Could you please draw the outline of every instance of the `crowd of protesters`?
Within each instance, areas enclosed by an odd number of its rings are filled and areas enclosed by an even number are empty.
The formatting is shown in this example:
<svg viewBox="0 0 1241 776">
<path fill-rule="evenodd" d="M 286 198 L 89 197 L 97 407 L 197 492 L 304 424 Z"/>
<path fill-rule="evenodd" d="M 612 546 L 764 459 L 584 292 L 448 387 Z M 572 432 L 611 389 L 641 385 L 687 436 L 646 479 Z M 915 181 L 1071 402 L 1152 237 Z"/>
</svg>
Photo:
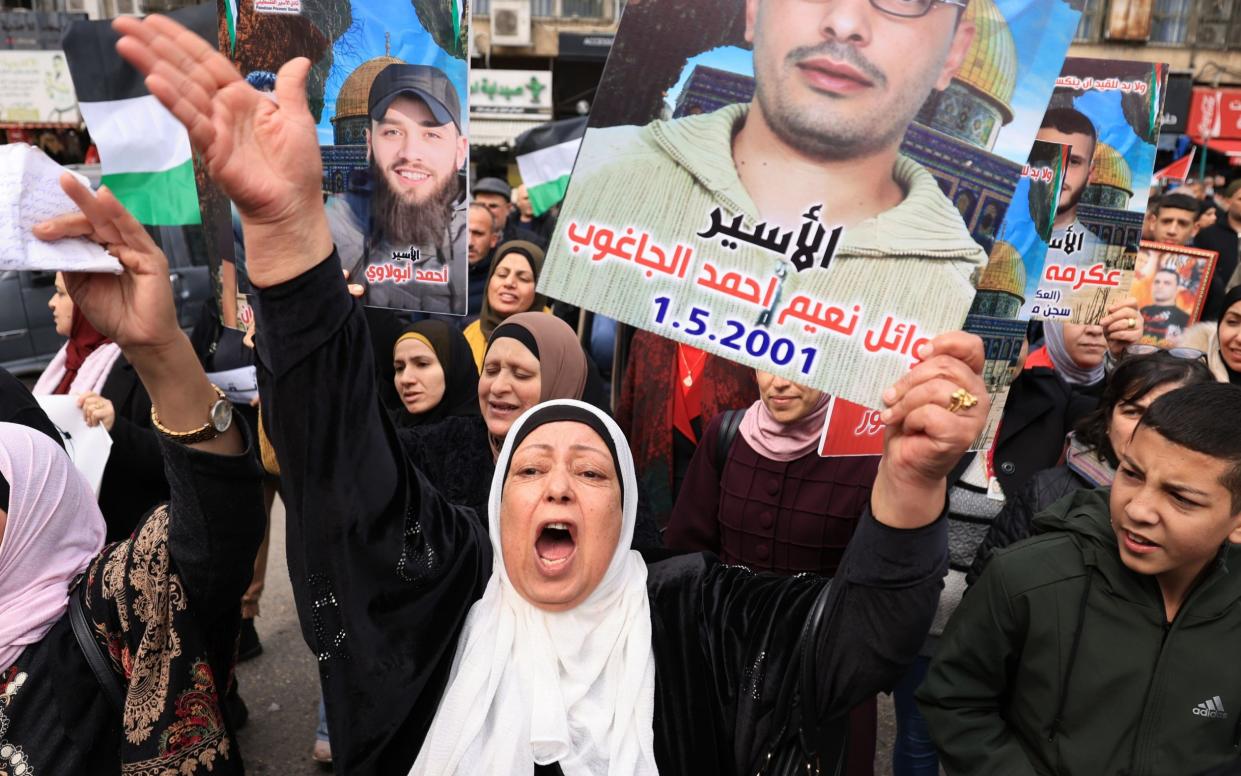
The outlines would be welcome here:
<svg viewBox="0 0 1241 776">
<path fill-rule="evenodd" d="M 233 667 L 261 650 L 253 625 L 266 571 L 267 524 L 276 490 L 286 506 L 287 559 L 301 631 L 318 662 L 322 701 L 313 757 L 344 774 L 874 774 L 877 696 L 892 693 L 898 730 L 889 769 L 896 774 L 1241 774 L 1241 682 L 1230 640 L 1241 628 L 1241 461 L 1241 179 L 1210 192 L 1189 186 L 1152 198 L 1144 231 L 1149 240 L 1214 249 L 1220 257 L 1201 320 L 1170 351 L 1142 344 L 1135 300 L 1119 300 L 1096 325 L 1032 324 L 991 449 L 969 451 L 988 415 L 981 340 L 957 331 L 933 339 L 914 368 L 883 394 L 884 454 L 826 458 L 818 453 L 830 395 L 644 332 L 620 339 L 614 324 L 540 296 L 536 289 L 555 215 L 534 217 L 524 193 L 495 178 L 477 182 L 469 210 L 469 316 L 411 321 L 360 305 L 331 240 L 319 187 L 317 141 L 304 96 L 305 59 L 282 67 L 273 103 L 247 87 L 222 56 L 172 21 L 119 19 L 120 51 L 187 128 L 212 177 L 237 206 L 257 319 L 250 337 L 226 333 L 208 313 L 191 338 L 178 329 L 165 256 L 111 193 L 61 181 L 80 211 L 36 226 L 37 238 L 87 237 L 121 260 L 123 275 L 58 274 L 51 306 L 63 346 L 32 392 L 75 396 L 86 423 L 106 429 L 114 444 L 97 497 L 64 453 L 62 437 L 21 382 L 0 371 L 0 774 L 243 774 L 235 732 L 247 719 Z M 238 359 L 258 368 L 259 400 L 234 407 L 206 374 Z"/>
</svg>

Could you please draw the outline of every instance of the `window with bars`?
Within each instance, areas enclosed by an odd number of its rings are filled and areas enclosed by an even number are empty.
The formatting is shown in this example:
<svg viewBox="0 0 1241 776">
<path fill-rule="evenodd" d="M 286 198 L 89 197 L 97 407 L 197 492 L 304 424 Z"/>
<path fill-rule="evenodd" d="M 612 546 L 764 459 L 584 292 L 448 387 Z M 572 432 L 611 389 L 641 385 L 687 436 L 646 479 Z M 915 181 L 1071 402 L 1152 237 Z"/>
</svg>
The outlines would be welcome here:
<svg viewBox="0 0 1241 776">
<path fill-rule="evenodd" d="M 531 0 L 531 17 L 536 18 L 575 18 L 604 19 L 611 18 L 612 3 L 607 0 Z M 472 4 L 472 13 L 485 16 L 490 14 L 491 0 L 475 0 Z"/>
<path fill-rule="evenodd" d="M 1081 0 L 1080 5 L 1075 4 L 1081 11 L 1081 15 L 1078 28 L 1074 40 L 1083 41 L 1098 41 L 1100 37 L 1100 31 L 1103 14 L 1103 0 Z"/>
<path fill-rule="evenodd" d="M 1194 38 L 1197 45 L 1208 48 L 1231 48 L 1241 45 L 1241 18 L 1237 18 L 1241 9 L 1241 0 L 1198 0 L 1197 23 Z"/>
<path fill-rule="evenodd" d="M 1151 19 L 1150 42 L 1179 45 L 1187 42 L 1192 11 L 1193 0 L 1154 0 Z"/>
</svg>

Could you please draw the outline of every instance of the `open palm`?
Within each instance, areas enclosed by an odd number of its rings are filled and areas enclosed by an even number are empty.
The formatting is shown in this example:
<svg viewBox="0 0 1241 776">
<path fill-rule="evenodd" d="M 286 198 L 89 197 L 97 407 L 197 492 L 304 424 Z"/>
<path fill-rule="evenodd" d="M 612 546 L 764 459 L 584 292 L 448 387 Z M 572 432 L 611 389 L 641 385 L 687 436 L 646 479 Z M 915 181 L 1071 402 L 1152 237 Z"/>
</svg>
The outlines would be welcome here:
<svg viewBox="0 0 1241 776">
<path fill-rule="evenodd" d="M 168 18 L 154 14 L 142 20 L 130 17 L 117 18 L 113 25 L 123 36 L 116 46 L 119 53 L 145 75 L 147 88 L 186 126 L 192 144 L 203 156 L 209 173 L 250 221 L 261 223 L 279 222 L 320 198 L 322 168 L 315 125 L 306 100 L 306 78 L 312 63 L 302 57 L 286 63 L 278 73 L 275 100 L 250 86 L 227 59 L 196 34 Z"/>
</svg>

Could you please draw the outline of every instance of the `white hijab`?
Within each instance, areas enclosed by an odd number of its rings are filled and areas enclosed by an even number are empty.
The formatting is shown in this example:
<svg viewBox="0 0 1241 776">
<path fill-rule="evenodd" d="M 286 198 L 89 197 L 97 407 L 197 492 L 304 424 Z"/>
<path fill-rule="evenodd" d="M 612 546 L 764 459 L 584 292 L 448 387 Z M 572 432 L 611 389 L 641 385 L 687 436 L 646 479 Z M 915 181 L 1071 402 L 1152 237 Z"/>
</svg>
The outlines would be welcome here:
<svg viewBox="0 0 1241 776">
<path fill-rule="evenodd" d="M 561 400 L 542 403 L 524 413 L 510 429 L 496 465 L 489 502 L 489 526 L 494 570 L 482 597 L 470 609 L 459 641 L 448 684 L 410 776 L 475 776 L 479 774 L 530 774 L 534 764 L 558 763 L 566 776 L 657 775 L 653 746 L 653 719 L 655 672 L 645 562 L 630 548 L 637 512 L 636 474 L 630 450 L 621 429 L 605 413 L 579 401 Z M 500 501 L 515 439 L 534 413 L 557 404 L 593 414 L 610 433 L 623 486 L 622 526 L 616 550 L 601 583 L 581 605 L 569 611 L 551 613 L 532 606 L 513 587 L 504 568 L 500 534 Z"/>
</svg>

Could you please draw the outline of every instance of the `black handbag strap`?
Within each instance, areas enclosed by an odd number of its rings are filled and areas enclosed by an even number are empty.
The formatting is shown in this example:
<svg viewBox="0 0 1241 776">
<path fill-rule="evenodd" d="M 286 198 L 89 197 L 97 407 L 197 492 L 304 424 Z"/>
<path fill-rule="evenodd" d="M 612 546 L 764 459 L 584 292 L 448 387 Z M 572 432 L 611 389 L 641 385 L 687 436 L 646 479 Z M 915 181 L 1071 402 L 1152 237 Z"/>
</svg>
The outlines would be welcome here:
<svg viewBox="0 0 1241 776">
<path fill-rule="evenodd" d="M 120 681 L 112 670 L 100 644 L 94 637 L 88 623 L 82 599 L 85 590 L 76 582 L 69 595 L 69 613 L 72 629 L 79 646 L 107 699 L 118 713 L 123 715 L 124 705 L 124 692 Z"/>
<path fill-rule="evenodd" d="M 800 729 L 801 742 L 806 753 L 812 755 L 816 754 L 819 738 L 819 722 L 817 716 L 817 663 L 815 651 L 817 644 L 816 636 L 822 624 L 833 581 L 829 578 L 824 587 L 817 596 L 805 621 L 799 642 L 799 664 L 800 672 L 799 683 L 802 714 Z"/>
<path fill-rule="evenodd" d="M 825 741 L 821 721 L 818 715 L 817 648 L 825 623 L 833 581 L 829 578 L 816 598 L 806 619 L 799 643 L 799 675 L 800 711 L 799 740 L 804 753 L 809 760 L 818 763 L 818 774 L 840 774 L 844 772 L 848 735 L 848 713 L 833 721 L 830 727 L 831 741 Z"/>
<path fill-rule="evenodd" d="M 719 429 L 715 454 L 715 467 L 718 473 L 722 475 L 732 443 L 739 429 L 746 410 L 733 409 L 723 412 Z"/>
</svg>

